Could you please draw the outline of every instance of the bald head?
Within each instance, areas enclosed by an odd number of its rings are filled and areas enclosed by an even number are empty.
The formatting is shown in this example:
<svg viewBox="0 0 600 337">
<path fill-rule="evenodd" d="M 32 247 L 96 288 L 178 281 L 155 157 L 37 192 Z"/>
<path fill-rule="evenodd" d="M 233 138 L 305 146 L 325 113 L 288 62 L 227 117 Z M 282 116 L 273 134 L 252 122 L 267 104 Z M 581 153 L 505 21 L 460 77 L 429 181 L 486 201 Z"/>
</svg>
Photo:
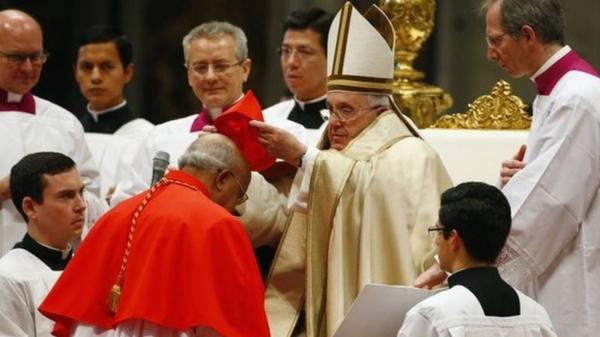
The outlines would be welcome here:
<svg viewBox="0 0 600 337">
<path fill-rule="evenodd" d="M 29 92 L 37 83 L 41 72 L 43 48 L 43 37 L 41 28 L 38 22 L 31 16 L 19 10 L 11 9 L 0 11 L 0 55 L 2 58 L 0 64 L 0 88 L 13 93 L 22 94 Z"/>
<path fill-rule="evenodd" d="M 243 170 L 249 170 L 247 164 L 237 146 L 230 139 L 223 135 L 214 133 L 215 134 L 202 134 L 190 145 L 184 154 L 179 160 L 179 166 L 182 168 L 187 165 L 203 170 L 207 170 L 214 169 L 218 170 L 227 169 L 238 167 Z"/>
<path fill-rule="evenodd" d="M 180 169 L 193 175 L 207 187 L 210 197 L 215 203 L 219 204 L 233 213 L 236 205 L 242 202 L 241 200 L 245 198 L 245 193 L 250 181 L 250 171 L 249 167 L 235 143 L 225 136 L 218 134 L 203 134 L 188 147 L 184 154 L 179 160 Z"/>
</svg>

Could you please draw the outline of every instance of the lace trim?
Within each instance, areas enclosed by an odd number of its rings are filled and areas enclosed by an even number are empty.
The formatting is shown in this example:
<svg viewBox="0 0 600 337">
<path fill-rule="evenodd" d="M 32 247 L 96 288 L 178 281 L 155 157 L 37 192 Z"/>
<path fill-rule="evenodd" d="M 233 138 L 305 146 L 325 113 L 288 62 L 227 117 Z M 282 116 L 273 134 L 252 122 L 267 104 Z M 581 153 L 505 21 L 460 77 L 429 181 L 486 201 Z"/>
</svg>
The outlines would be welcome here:
<svg viewBox="0 0 600 337">
<path fill-rule="evenodd" d="M 529 283 L 530 283 L 534 276 L 531 267 L 517 250 L 508 241 L 496 259 L 496 264 L 500 273 L 505 281 L 514 287 L 524 292 Z"/>
</svg>

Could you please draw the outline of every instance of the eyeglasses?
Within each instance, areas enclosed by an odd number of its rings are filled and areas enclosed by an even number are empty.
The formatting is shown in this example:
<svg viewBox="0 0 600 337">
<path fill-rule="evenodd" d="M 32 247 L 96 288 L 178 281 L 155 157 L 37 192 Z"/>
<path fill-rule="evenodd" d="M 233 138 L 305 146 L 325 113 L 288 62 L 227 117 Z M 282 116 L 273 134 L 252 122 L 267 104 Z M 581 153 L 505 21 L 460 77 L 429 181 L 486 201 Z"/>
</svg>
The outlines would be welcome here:
<svg viewBox="0 0 600 337">
<path fill-rule="evenodd" d="M 316 54 L 316 51 L 313 49 L 305 47 L 295 48 L 285 46 L 280 48 L 279 49 L 278 47 L 277 52 L 283 60 L 286 60 L 290 58 L 295 53 L 298 58 L 298 59 L 303 60 L 307 59 L 311 57 Z"/>
<path fill-rule="evenodd" d="M 506 32 L 504 33 L 499 35 L 493 36 L 486 36 L 485 39 L 486 42 L 488 47 L 490 48 L 494 48 L 498 47 L 499 44 L 504 36 L 508 34 L 508 32 Z"/>
<path fill-rule="evenodd" d="M 428 233 L 431 238 L 435 238 L 437 236 L 437 232 L 445 230 L 444 229 L 444 227 L 432 226 L 430 227 L 427 228 Z"/>
<path fill-rule="evenodd" d="M 245 202 L 249 199 L 249 197 L 246 191 L 242 186 L 240 182 L 233 173 L 234 172 L 230 172 L 231 174 L 231 175 L 236 182 L 240 190 L 242 196 L 237 199 L 236 201 L 236 205 L 239 205 Z"/>
<path fill-rule="evenodd" d="M 321 118 L 325 121 L 329 121 L 335 116 L 339 121 L 345 122 L 353 119 L 357 117 L 358 113 L 362 111 L 380 110 L 384 107 L 380 106 L 376 106 L 357 109 L 348 106 L 337 109 L 329 108 L 320 110 Z"/>
<path fill-rule="evenodd" d="M 214 74 L 221 75 L 225 74 L 233 67 L 241 65 L 245 61 L 240 61 L 236 63 L 226 63 L 222 62 L 213 64 L 196 64 L 189 66 L 186 64 L 183 65 L 189 70 L 190 70 L 199 75 L 204 76 L 208 74 L 210 68 L 212 68 Z"/>
<path fill-rule="evenodd" d="M 0 51 L 0 55 L 1 55 L 6 59 L 9 64 L 20 65 L 24 63 L 28 60 L 35 65 L 39 65 L 44 64 L 47 60 L 50 54 L 45 51 L 37 53 L 28 54 L 20 53 L 6 53 Z"/>
</svg>

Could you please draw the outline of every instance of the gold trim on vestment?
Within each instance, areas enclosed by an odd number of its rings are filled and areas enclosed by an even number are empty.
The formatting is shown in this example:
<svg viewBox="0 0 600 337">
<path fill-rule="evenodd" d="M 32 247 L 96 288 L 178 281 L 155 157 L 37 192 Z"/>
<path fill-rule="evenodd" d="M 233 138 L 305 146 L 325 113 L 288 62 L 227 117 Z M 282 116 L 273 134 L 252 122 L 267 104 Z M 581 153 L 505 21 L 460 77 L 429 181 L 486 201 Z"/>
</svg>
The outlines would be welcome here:
<svg viewBox="0 0 600 337">
<path fill-rule="evenodd" d="M 392 95 L 393 85 L 391 81 L 388 83 L 375 83 L 372 81 L 355 81 L 351 80 L 343 79 L 332 80 L 328 79 L 327 84 L 327 91 L 335 90 L 354 91 L 358 91 L 368 93 Z"/>
<path fill-rule="evenodd" d="M 352 13 L 352 5 L 347 1 L 342 8 L 340 18 L 340 24 L 336 44 L 336 51 L 334 57 L 333 74 L 343 74 L 343 65 L 345 57 L 346 49 L 350 26 L 350 22 Z"/>
</svg>

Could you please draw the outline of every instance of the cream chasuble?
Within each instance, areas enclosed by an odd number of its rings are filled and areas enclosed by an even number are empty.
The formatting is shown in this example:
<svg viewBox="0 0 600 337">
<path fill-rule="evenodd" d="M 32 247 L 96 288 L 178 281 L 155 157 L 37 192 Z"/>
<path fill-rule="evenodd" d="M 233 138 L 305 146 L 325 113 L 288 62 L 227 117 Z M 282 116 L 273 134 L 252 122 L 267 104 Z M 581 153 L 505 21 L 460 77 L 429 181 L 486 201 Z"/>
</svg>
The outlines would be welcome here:
<svg viewBox="0 0 600 337">
<path fill-rule="evenodd" d="M 342 151 L 321 150 L 315 162 L 309 191 L 307 215 L 295 211 L 289 219 L 267 286 L 266 305 L 272 337 L 290 336 L 305 303 L 307 336 L 332 336 L 363 286 L 368 283 L 397 284 L 408 285 L 433 262 L 434 244 L 427 234 L 427 228 L 436 222 L 440 194 L 451 185 L 450 178 L 434 150 L 419 138 L 414 137 L 395 113 L 389 111 L 382 114 Z M 321 148 L 327 148 L 328 144 L 323 143 Z"/>
</svg>

